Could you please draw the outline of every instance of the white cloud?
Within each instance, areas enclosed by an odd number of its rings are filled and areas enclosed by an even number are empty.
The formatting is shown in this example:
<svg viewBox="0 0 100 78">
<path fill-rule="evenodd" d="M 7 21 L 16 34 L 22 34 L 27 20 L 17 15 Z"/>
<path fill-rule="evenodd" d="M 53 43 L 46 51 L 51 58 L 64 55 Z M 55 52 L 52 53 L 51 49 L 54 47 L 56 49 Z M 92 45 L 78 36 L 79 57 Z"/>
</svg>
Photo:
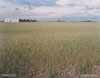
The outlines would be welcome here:
<svg viewBox="0 0 100 78">
<path fill-rule="evenodd" d="M 64 6 L 67 4 L 72 3 L 72 1 L 66 0 L 60 0 L 56 1 L 56 4 Z"/>
<path fill-rule="evenodd" d="M 100 0 L 83 0 L 83 4 L 90 7 L 100 7 Z"/>
<path fill-rule="evenodd" d="M 33 10 L 33 12 L 39 15 L 41 15 L 41 17 L 55 18 L 62 17 L 67 17 L 74 16 L 74 14 L 78 13 L 76 12 L 80 12 L 80 10 L 84 7 L 77 7 L 77 6 L 73 8 L 74 7 L 70 7 L 67 6 L 63 7 L 38 7 Z"/>
<path fill-rule="evenodd" d="M 82 6 L 87 7 L 85 6 L 92 7 L 100 7 L 100 0 L 57 0 L 56 3 L 56 4 L 64 6 L 67 6 L 69 4 L 75 4 L 77 7 L 78 5 Z"/>
<path fill-rule="evenodd" d="M 65 6 L 69 4 L 76 4 L 77 5 L 81 3 L 81 1 L 77 0 L 59 0 L 55 2 L 57 3 L 56 4 L 63 6 Z"/>
</svg>

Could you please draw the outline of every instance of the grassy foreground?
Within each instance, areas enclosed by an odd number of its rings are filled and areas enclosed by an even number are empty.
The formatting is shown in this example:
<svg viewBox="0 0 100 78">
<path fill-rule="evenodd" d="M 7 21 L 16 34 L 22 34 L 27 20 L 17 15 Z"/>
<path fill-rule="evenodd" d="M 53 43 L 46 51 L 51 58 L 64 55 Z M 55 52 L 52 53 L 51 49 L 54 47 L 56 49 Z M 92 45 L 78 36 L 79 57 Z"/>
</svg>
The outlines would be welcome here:
<svg viewBox="0 0 100 78">
<path fill-rule="evenodd" d="M 76 74 L 84 74 L 91 73 L 92 67 L 95 66 L 100 66 L 100 23 L 96 22 L 86 23 L 62 22 L 37 22 L 33 23 L 0 23 L 0 74 L 14 73 L 18 75 L 21 78 L 36 78 L 38 75 L 47 74 L 49 73 L 49 78 L 52 78 L 58 73 L 65 71 L 65 69 L 74 67 Z"/>
</svg>

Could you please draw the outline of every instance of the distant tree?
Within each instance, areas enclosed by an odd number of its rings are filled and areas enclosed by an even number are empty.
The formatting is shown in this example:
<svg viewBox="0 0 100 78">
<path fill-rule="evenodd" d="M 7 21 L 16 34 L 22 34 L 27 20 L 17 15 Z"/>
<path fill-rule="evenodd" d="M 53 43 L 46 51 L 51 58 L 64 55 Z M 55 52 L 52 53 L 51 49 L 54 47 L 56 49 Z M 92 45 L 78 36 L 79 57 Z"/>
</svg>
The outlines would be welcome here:
<svg viewBox="0 0 100 78">
<path fill-rule="evenodd" d="M 57 20 L 57 22 L 63 22 L 65 21 Z"/>
<path fill-rule="evenodd" d="M 19 19 L 19 22 L 38 22 L 34 19 L 35 20 L 29 19 Z"/>
</svg>

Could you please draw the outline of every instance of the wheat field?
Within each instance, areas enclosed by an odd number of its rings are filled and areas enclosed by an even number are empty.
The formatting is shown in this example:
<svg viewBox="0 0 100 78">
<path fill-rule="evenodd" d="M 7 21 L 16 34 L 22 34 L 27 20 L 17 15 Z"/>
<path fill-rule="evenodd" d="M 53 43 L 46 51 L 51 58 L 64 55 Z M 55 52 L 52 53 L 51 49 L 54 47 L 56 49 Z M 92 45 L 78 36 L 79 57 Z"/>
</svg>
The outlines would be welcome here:
<svg viewBox="0 0 100 78">
<path fill-rule="evenodd" d="M 33 23 L 0 23 L 0 74 L 5 74 L 10 73 L 8 74 L 15 73 L 20 78 L 42 78 L 41 76 L 48 74 L 49 78 L 54 78 L 58 78 L 58 76 L 56 77 L 57 73 L 59 73 L 63 72 L 69 68 L 70 72 L 73 67 L 77 75 L 82 74 L 87 74 L 91 73 L 95 74 L 100 73 L 95 71 L 94 69 L 94 73 L 92 70 L 94 66 L 99 67 L 100 65 L 100 23 L 98 22 L 35 22 Z M 66 78 L 72 78 L 67 76 L 66 74 Z M 46 78 L 48 77 L 43 77 Z"/>
</svg>

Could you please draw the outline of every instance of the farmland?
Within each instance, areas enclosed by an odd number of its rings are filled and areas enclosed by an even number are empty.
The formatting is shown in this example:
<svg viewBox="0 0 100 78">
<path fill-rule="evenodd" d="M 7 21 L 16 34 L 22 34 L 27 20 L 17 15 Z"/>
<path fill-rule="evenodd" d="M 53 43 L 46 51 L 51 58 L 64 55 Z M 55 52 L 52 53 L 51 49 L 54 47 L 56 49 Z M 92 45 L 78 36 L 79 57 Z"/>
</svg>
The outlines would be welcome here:
<svg viewBox="0 0 100 78">
<path fill-rule="evenodd" d="M 74 71 L 75 69 L 77 75 L 82 74 L 87 74 L 91 73 L 95 74 L 99 73 L 95 71 L 93 73 L 92 69 L 95 65 L 95 67 L 99 67 L 100 65 L 100 23 L 98 22 L 53 22 L 35 22 L 33 23 L 0 23 L 0 74 L 13 73 L 17 74 L 19 77 L 20 78 L 42 78 L 41 76 L 49 73 L 49 78 L 54 78 L 54 77 L 58 72 L 59 74 L 61 73 L 68 69 L 71 70 L 74 68 Z"/>
</svg>

